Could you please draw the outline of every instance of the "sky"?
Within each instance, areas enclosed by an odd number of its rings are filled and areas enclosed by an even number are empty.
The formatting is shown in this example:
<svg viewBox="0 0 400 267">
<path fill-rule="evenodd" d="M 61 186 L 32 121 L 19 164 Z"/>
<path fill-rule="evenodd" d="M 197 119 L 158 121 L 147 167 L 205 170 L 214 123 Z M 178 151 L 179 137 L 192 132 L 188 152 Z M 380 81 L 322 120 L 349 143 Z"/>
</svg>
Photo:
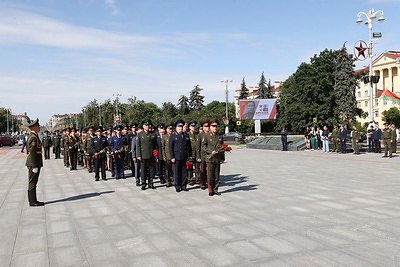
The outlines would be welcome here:
<svg viewBox="0 0 400 267">
<path fill-rule="evenodd" d="M 311 57 L 325 49 L 339 49 L 344 43 L 351 54 L 357 40 L 368 41 L 368 28 L 363 24 L 356 24 L 357 12 L 367 12 L 372 9 L 384 11 L 385 22 L 373 21 L 373 32 L 383 32 L 373 50 L 377 57 L 385 51 L 400 50 L 399 18 L 400 0 L 232 0 L 29 0 L 0 0 L 0 107 L 10 108 L 14 114 L 27 113 L 30 119 L 39 118 L 43 125 L 54 114 L 79 113 L 82 107 L 95 99 L 101 102 L 114 98 L 116 93 L 121 94 L 120 101 L 125 102 L 131 97 L 160 105 L 164 102 L 177 103 L 180 95 L 187 95 L 198 84 L 203 90 L 206 104 L 214 100 L 225 101 L 225 84 L 220 81 L 229 78 L 229 101 L 234 102 L 234 91 L 245 77 L 247 86 L 257 86 L 262 72 L 271 81 L 285 81 L 302 62 L 309 62 Z M 368 65 L 368 61 L 356 62 L 357 68 Z"/>
</svg>

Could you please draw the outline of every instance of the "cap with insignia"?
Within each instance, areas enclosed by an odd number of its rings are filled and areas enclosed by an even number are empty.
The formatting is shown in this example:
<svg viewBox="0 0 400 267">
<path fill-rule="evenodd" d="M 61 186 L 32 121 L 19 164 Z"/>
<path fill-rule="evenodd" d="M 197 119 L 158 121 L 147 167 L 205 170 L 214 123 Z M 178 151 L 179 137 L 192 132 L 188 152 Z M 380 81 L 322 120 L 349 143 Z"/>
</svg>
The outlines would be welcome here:
<svg viewBox="0 0 400 267">
<path fill-rule="evenodd" d="M 147 118 L 142 121 L 142 125 L 146 124 L 151 125 L 152 125 L 152 123 L 151 119 Z"/>
<path fill-rule="evenodd" d="M 212 118 L 209 122 L 210 127 L 211 126 L 215 126 L 219 125 L 219 120 L 215 118 L 213 120 Z"/>
<path fill-rule="evenodd" d="M 75 128 L 71 128 L 70 131 L 71 132 L 76 132 L 76 129 Z"/>
<path fill-rule="evenodd" d="M 187 124 L 190 126 L 196 126 L 197 125 L 197 121 L 192 121 Z"/>
<path fill-rule="evenodd" d="M 210 126 L 209 125 L 209 121 L 207 120 L 205 120 L 201 122 L 201 126 L 206 127 Z"/>
<path fill-rule="evenodd" d="M 28 123 L 27 127 L 31 128 L 37 125 L 39 125 L 39 120 L 37 117 L 37 119 L 33 121 L 29 124 Z"/>
<path fill-rule="evenodd" d="M 118 125 L 114 127 L 115 132 L 116 130 L 120 131 L 124 128 L 123 127 L 122 125 Z"/>
<path fill-rule="evenodd" d="M 104 129 L 100 126 L 99 125 L 96 129 L 96 132 L 102 132 L 103 130 Z"/>
<path fill-rule="evenodd" d="M 137 126 L 137 123 L 132 123 L 130 126 L 130 128 L 137 128 L 138 124 Z"/>
<path fill-rule="evenodd" d="M 175 125 L 176 127 L 183 126 L 184 126 L 185 123 L 184 120 L 180 119 L 176 121 Z"/>
<path fill-rule="evenodd" d="M 159 123 L 157 126 L 157 128 L 162 129 L 166 128 L 165 127 L 165 124 L 163 123 Z"/>
</svg>

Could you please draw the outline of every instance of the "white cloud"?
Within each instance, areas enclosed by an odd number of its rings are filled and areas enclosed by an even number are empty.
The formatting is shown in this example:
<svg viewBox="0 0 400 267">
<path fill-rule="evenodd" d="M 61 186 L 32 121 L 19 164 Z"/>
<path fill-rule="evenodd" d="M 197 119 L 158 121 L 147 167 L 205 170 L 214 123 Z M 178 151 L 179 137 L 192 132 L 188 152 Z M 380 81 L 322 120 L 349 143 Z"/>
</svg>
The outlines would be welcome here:
<svg viewBox="0 0 400 267">
<path fill-rule="evenodd" d="M 116 15 L 119 14 L 119 10 L 116 5 L 115 0 L 105 0 L 105 3 L 106 9 L 110 10 L 112 15 Z"/>
</svg>

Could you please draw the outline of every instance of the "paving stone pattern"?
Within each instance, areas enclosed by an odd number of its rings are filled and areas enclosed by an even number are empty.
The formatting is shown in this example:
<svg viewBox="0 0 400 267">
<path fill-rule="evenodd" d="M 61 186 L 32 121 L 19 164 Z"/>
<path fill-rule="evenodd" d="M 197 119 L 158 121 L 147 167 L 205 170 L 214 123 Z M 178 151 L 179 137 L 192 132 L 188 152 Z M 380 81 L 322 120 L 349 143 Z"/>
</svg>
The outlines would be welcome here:
<svg viewBox="0 0 400 267">
<path fill-rule="evenodd" d="M 24 165 L 26 156 L 17 149 L 0 148 L 0 266 L 216 266 L 400 266 L 400 157 L 384 158 L 377 154 L 346 155 L 314 151 L 286 152 L 248 149 L 243 146 L 235 146 L 232 152 L 226 155 L 227 161 L 222 166 L 221 196 L 211 197 L 197 186 L 189 187 L 191 191 L 176 193 L 173 188 L 165 188 L 156 180 L 157 189 L 143 191 L 136 187 L 134 177 L 123 180 L 94 181 L 94 176 L 83 169 L 72 171 L 63 167 L 63 160 L 47 160 L 42 170 L 38 187 L 38 199 L 46 202 L 45 207 L 29 207 L 27 201 L 27 169 Z"/>
</svg>

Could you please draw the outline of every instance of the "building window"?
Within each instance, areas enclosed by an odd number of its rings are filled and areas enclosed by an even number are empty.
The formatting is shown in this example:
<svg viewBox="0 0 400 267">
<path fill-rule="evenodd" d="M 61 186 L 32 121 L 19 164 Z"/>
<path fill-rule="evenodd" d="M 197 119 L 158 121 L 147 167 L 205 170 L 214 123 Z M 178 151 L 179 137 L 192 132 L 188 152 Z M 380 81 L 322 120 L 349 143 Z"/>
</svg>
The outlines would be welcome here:
<svg viewBox="0 0 400 267">
<path fill-rule="evenodd" d="M 361 108 L 361 102 L 357 102 L 357 107 L 360 108 Z"/>
<path fill-rule="evenodd" d="M 358 91 L 357 93 L 357 97 L 361 97 L 361 91 Z"/>
<path fill-rule="evenodd" d="M 368 90 L 365 90 L 364 94 L 365 92 L 365 96 L 368 96 Z"/>
<path fill-rule="evenodd" d="M 379 117 L 379 112 L 377 111 L 375 111 L 375 117 Z"/>
<path fill-rule="evenodd" d="M 378 106 L 379 102 L 379 100 L 377 99 L 375 99 L 375 105 Z"/>
<path fill-rule="evenodd" d="M 384 99 L 383 102 L 384 105 L 387 105 L 388 101 L 387 103 L 387 99 Z"/>
<path fill-rule="evenodd" d="M 368 107 L 368 101 L 364 101 L 364 106 L 367 107 Z"/>
</svg>

